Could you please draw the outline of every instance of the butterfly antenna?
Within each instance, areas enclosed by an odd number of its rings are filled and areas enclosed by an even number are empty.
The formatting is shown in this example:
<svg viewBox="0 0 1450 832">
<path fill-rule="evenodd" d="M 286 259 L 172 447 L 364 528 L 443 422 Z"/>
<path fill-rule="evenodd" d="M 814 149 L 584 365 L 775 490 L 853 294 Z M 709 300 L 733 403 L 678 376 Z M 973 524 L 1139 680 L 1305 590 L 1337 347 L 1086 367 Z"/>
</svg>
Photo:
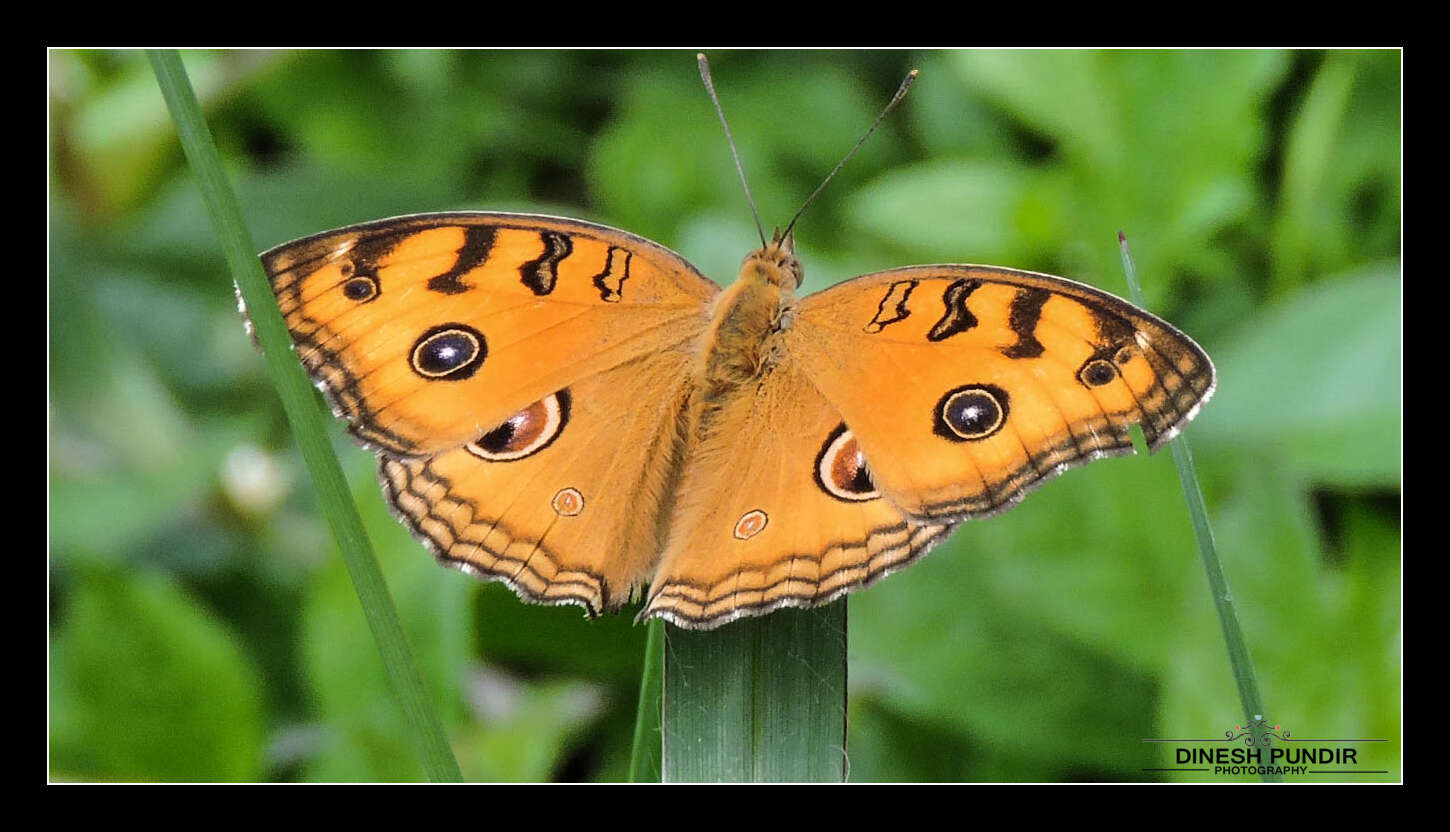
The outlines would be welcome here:
<svg viewBox="0 0 1450 832">
<path fill-rule="evenodd" d="M 758 209 L 749 187 L 735 143 L 713 84 L 707 59 L 704 53 L 697 53 L 697 59 L 702 80 L 713 102 L 723 128 L 748 201 L 751 208 L 763 248 L 767 245 Z"/>
<path fill-rule="evenodd" d="M 796 222 L 807 208 L 844 166 L 859 150 L 887 116 L 905 96 L 919 74 L 919 70 L 913 69 L 907 75 L 892 98 L 870 127 L 856 144 L 825 178 L 817 188 L 807 199 L 788 224 L 782 238 L 789 236 Z"/>
</svg>

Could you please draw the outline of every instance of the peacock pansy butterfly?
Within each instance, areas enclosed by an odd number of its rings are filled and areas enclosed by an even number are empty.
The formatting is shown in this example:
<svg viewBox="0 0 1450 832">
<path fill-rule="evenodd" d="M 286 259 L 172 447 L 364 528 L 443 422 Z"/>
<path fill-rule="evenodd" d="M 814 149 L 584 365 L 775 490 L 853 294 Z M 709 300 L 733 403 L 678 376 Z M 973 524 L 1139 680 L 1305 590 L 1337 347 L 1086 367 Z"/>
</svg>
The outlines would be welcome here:
<svg viewBox="0 0 1450 832">
<path fill-rule="evenodd" d="M 648 587 L 640 615 L 699 629 L 789 606 L 821 605 L 910 564 L 967 519 L 1004 511 L 1045 480 L 1092 459 L 1133 452 L 1129 427 L 1137 423 L 1155 451 L 1193 417 L 1215 389 L 1214 369 L 1204 350 L 1170 324 L 1098 289 L 1048 275 L 991 266 L 920 266 L 876 272 L 798 299 L 801 271 L 788 233 L 747 256 L 735 282 L 723 290 L 669 249 L 627 232 L 579 220 L 522 214 L 471 212 L 402 216 L 297 239 L 261 255 L 302 361 L 354 436 L 378 453 L 383 490 L 399 518 L 446 564 L 481 578 L 502 581 L 528 602 L 582 605 L 591 616 L 617 609 Z"/>
</svg>

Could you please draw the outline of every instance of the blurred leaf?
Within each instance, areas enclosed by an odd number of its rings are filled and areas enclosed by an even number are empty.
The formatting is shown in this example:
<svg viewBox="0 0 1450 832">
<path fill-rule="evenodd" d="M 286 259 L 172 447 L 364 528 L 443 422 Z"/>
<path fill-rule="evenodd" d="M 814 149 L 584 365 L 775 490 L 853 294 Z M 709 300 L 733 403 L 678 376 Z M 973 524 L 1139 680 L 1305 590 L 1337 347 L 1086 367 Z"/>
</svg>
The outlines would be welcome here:
<svg viewBox="0 0 1450 832">
<path fill-rule="evenodd" d="M 1032 262 L 1008 264 L 1061 273 L 1106 287 L 1121 287 L 1112 239 L 1119 229 L 1129 232 L 1142 274 L 1159 276 L 1145 287 L 1152 307 L 1172 309 L 1161 302 L 1187 274 L 1198 274 L 1223 285 L 1235 274 L 1218 253 L 1217 235 L 1254 218 L 1253 182 L 1268 135 L 1258 115 L 1288 66 L 1288 53 L 1257 50 L 1232 52 L 1136 51 L 1023 52 L 963 51 L 953 57 L 962 82 L 1042 135 L 1054 151 L 1038 166 L 1057 175 L 1033 177 L 1023 197 L 1030 205 L 1049 208 L 1061 216 L 1056 232 L 1033 236 L 1040 248 L 1057 248 L 1055 261 L 1038 255 Z M 1002 224 L 1004 217 L 986 215 L 975 221 Z"/>
<path fill-rule="evenodd" d="M 1277 288 L 1282 291 L 1301 282 L 1304 278 L 1311 247 L 1319 243 L 1309 232 L 1315 218 L 1337 139 L 1338 127 L 1344 116 L 1355 72 L 1352 52 L 1327 55 L 1303 104 L 1286 150 L 1281 202 L 1274 231 L 1275 281 Z"/>
<path fill-rule="evenodd" d="M 94 66 L 105 61 L 91 51 L 57 50 L 50 52 L 52 87 L 58 105 L 53 112 L 53 147 L 59 172 L 70 181 L 72 193 L 81 196 L 89 213 L 108 215 L 131 209 L 150 194 L 160 168 L 177 157 L 173 128 L 149 67 L 140 51 L 110 52 L 115 64 L 112 70 L 97 74 Z M 245 50 L 228 52 L 190 51 L 183 56 L 202 102 L 215 102 L 249 80 L 251 75 L 274 58 L 272 52 Z"/>
<path fill-rule="evenodd" d="M 584 682 L 564 680 L 526 683 L 487 668 L 474 673 L 469 687 L 477 718 L 464 728 L 460 740 L 460 763 L 470 780 L 489 782 L 536 782 L 550 779 L 573 742 L 590 727 L 599 714 L 602 704 L 599 688 Z"/>
<path fill-rule="evenodd" d="M 50 494 L 54 516 L 65 520 L 49 525 L 52 550 L 63 554 L 78 550 L 111 555 L 143 542 L 177 515 L 194 511 L 213 489 L 224 448 L 220 442 L 205 448 L 204 440 L 217 441 L 215 436 L 199 437 L 149 367 L 130 356 L 116 356 L 108 363 L 115 373 L 104 381 L 104 388 L 92 391 L 89 408 L 68 410 L 56 419 L 52 434 Z"/>
<path fill-rule="evenodd" d="M 1197 164 L 1207 161 L 1193 158 L 1200 150 L 1216 149 L 1225 156 L 1216 163 L 1227 164 L 1253 150 L 1260 137 L 1245 128 L 1255 122 L 1243 116 L 1260 102 L 1284 68 L 1289 53 L 1264 50 L 1228 52 L 1160 50 L 1041 52 L 971 50 L 956 53 L 958 72 L 968 85 L 1059 143 L 1071 164 L 1103 168 L 1110 176 L 1134 169 L 1139 182 L 1145 173 L 1140 163 L 1160 164 L 1160 158 L 1142 159 L 1134 153 L 1135 148 L 1152 148 L 1161 153 L 1176 143 L 1185 156 L 1179 161 Z M 1195 174 L 1196 167 L 1187 167 L 1182 174 Z"/>
<path fill-rule="evenodd" d="M 1011 220 L 1018 215 L 1029 172 L 1014 163 L 995 162 L 938 161 L 899 168 L 856 192 L 851 198 L 852 218 L 860 228 L 909 253 L 913 263 L 1015 260 L 1022 255 L 1013 243 L 1022 236 Z"/>
<path fill-rule="evenodd" d="M 1195 435 L 1217 444 L 1254 448 L 1273 458 L 1288 461 L 1317 481 L 1348 486 L 1397 487 L 1400 479 L 1401 420 L 1401 283 L 1397 264 L 1388 264 L 1358 274 L 1314 285 L 1255 315 L 1223 340 L 1224 347 L 1214 350 L 1221 388 L 1204 413 Z"/>
<path fill-rule="evenodd" d="M 912 614 L 898 616 L 895 626 L 882 624 L 879 615 L 853 629 L 852 674 L 863 676 L 864 688 L 912 718 L 947 725 L 958 735 L 972 734 L 997 751 L 1029 757 L 1061 776 L 1063 767 L 1092 768 L 1101 771 L 1133 771 L 1152 759 L 1137 740 L 1149 729 L 1153 695 L 1152 680 L 1027 621 L 1013 619 L 987 598 L 958 589 L 961 606 L 951 611 L 921 591 L 911 593 Z M 967 771 L 963 779 L 975 779 L 980 775 Z"/>
<path fill-rule="evenodd" d="M 1399 516 L 1370 511 L 1361 504 L 1348 510 L 1343 535 L 1342 555 L 1346 566 L 1343 581 L 1343 613 L 1339 621 L 1338 634 L 1352 644 L 1356 660 L 1348 685 L 1353 691 L 1352 712 L 1341 715 L 1344 699 L 1323 703 L 1323 719 L 1337 719 L 1342 730 L 1358 729 L 1390 742 L 1367 746 L 1366 768 L 1391 770 L 1393 780 L 1403 775 L 1399 768 L 1402 751 L 1402 664 L 1403 646 L 1402 565 L 1403 551 Z"/>
<path fill-rule="evenodd" d="M 620 613 L 589 620 L 576 605 L 546 606 L 526 604 L 504 585 L 494 582 L 480 585 L 475 614 L 480 654 L 484 659 L 519 670 L 565 674 L 613 682 L 629 687 L 638 686 L 647 629 L 632 624 L 633 611 L 627 608 Z"/>
<path fill-rule="evenodd" d="M 852 696 L 849 708 L 850 741 L 848 745 L 848 781 L 853 782 L 951 782 L 973 778 L 969 744 L 961 735 L 894 714 L 870 696 Z"/>
<path fill-rule="evenodd" d="M 261 699 L 257 675 L 230 630 L 161 575 L 89 567 L 82 569 L 53 642 L 51 660 L 51 773 L 59 779 L 206 781 L 247 781 L 261 777 L 262 742 Z"/>
<path fill-rule="evenodd" d="M 744 212 L 745 204 L 728 146 L 707 94 L 692 73 L 674 73 L 634 84 L 627 88 L 619 115 L 596 142 L 588 169 L 596 197 L 615 223 L 649 237 L 669 239 L 678 226 L 682 206 L 697 211 L 709 207 Z M 765 227 L 782 225 L 871 123 L 875 113 L 866 93 L 835 72 L 801 72 L 737 75 L 734 62 L 717 60 L 712 72 Z M 882 130 L 852 163 L 849 175 L 858 179 L 889 152 L 889 132 Z M 815 228 L 829 228 L 829 206 L 816 206 L 810 216 Z M 789 102 L 788 115 L 783 118 L 781 102 Z M 692 55 L 681 52 L 680 59 L 692 62 Z"/>
<path fill-rule="evenodd" d="M 1014 135 L 1010 118 L 977 93 L 979 86 L 959 72 L 960 59 L 956 52 L 929 52 L 918 55 L 912 63 L 921 69 L 920 79 L 900 108 L 912 126 L 915 138 L 923 144 L 924 157 L 930 159 L 962 157 L 997 157 L 1004 154 L 1024 154 L 1020 135 Z"/>
<path fill-rule="evenodd" d="M 1248 452 L 1200 456 L 1200 463 L 1214 479 L 1231 484 L 1213 511 L 1218 543 L 1261 684 L 1268 717 L 1303 738 L 1385 738 L 1393 742 L 1361 745 L 1360 768 L 1390 770 L 1389 780 L 1399 779 L 1394 674 L 1397 630 L 1389 617 L 1397 605 L 1395 593 L 1382 591 L 1398 579 L 1393 547 L 1371 554 L 1356 546 L 1352 554 L 1356 575 L 1325 569 L 1323 545 L 1301 480 L 1283 468 L 1253 466 Z M 1185 615 L 1165 678 L 1158 737 L 1213 737 L 1243 720 L 1227 665 L 1221 634 L 1205 597 L 1199 614 Z M 1394 531 L 1377 521 L 1356 522 L 1355 532 L 1393 546 Z"/>
<path fill-rule="evenodd" d="M 1112 56 L 1105 53 L 1050 51 L 1032 53 L 964 50 L 954 54 L 954 66 L 962 83 L 1051 138 L 1064 143 L 1071 154 L 1094 166 L 1109 163 L 1123 149 L 1116 109 L 1115 85 L 1110 82 Z"/>
<path fill-rule="evenodd" d="M 1319 273 L 1338 271 L 1364 259 L 1364 253 L 1377 237 L 1386 238 L 1392 247 L 1398 242 L 1400 157 L 1399 99 L 1399 57 L 1394 51 L 1344 51 L 1327 52 L 1297 113 L 1288 137 L 1279 207 L 1272 232 L 1273 288 L 1282 295 Z"/>
<path fill-rule="evenodd" d="M 852 599 L 852 680 L 901 712 L 950 724 L 1003 752 L 1124 775 L 1144 765 L 1140 740 L 1148 729 L 1153 690 L 1149 680 L 1169 653 L 1187 579 L 1195 573 L 1191 533 L 1169 459 L 1108 459 L 1052 482 L 1005 516 L 966 523 L 949 543 L 917 565 Z"/>
</svg>

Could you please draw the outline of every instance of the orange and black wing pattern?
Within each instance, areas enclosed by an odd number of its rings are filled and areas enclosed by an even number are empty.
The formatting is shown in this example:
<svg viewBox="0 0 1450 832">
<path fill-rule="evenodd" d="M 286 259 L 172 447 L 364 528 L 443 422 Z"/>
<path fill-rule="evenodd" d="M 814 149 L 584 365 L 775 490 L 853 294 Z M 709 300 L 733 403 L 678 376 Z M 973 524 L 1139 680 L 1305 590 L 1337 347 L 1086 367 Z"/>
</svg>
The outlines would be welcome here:
<svg viewBox="0 0 1450 832">
<path fill-rule="evenodd" d="M 356 437 L 371 446 L 402 455 L 424 456 L 466 443 L 531 404 L 576 381 L 692 337 L 703 324 L 705 305 L 719 289 L 681 258 L 661 246 L 625 232 L 579 221 L 529 215 L 463 213 L 407 216 L 350 227 L 289 243 L 261 256 L 302 361 Z"/>
<path fill-rule="evenodd" d="M 884 494 L 911 517 L 947 522 L 991 514 L 1013 504 L 1032 487 L 1069 468 L 1103 456 L 1132 452 L 1130 426 L 1138 424 L 1152 450 L 1172 438 L 1212 394 L 1215 384 L 1214 367 L 1202 348 L 1168 323 L 1101 290 L 1052 276 L 984 266 L 921 266 L 860 277 L 804 299 L 789 336 L 789 354 L 848 424 Z"/>
</svg>

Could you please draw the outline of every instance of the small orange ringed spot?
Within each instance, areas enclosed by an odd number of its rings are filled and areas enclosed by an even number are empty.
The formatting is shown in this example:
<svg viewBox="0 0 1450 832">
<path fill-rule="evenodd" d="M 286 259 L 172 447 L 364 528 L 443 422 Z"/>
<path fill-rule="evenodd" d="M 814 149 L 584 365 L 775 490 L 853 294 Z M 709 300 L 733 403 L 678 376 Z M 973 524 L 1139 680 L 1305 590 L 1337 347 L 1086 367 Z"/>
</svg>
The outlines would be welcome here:
<svg viewBox="0 0 1450 832">
<path fill-rule="evenodd" d="M 557 514 L 563 516 L 576 516 L 584 510 L 584 500 L 580 492 L 571 487 L 560 490 L 553 499 L 552 505 Z"/>
<path fill-rule="evenodd" d="M 768 517 L 765 512 L 757 509 L 748 512 L 741 517 L 734 528 L 734 535 L 737 539 L 744 540 L 751 538 L 764 529 L 768 523 Z"/>
</svg>

